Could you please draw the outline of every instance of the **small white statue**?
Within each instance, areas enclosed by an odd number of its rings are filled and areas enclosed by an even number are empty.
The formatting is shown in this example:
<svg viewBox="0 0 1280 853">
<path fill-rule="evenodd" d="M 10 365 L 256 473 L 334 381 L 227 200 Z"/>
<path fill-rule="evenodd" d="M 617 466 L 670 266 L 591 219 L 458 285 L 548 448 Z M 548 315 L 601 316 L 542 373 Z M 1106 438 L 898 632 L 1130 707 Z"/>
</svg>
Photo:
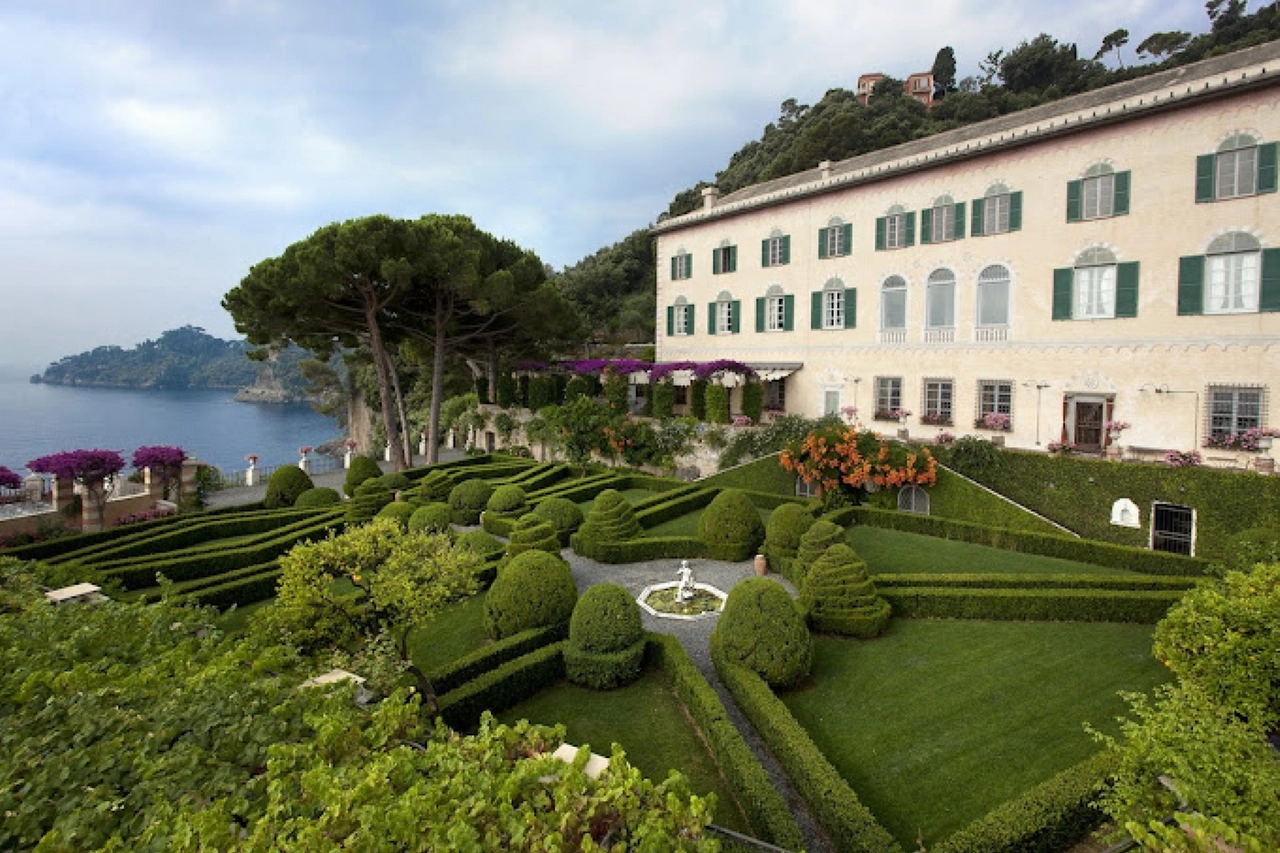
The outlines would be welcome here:
<svg viewBox="0 0 1280 853">
<path fill-rule="evenodd" d="M 693 596 L 694 590 L 694 575 L 687 560 L 682 560 L 679 570 L 679 585 L 676 596 L 676 601 L 683 602 L 688 600 Z"/>
</svg>

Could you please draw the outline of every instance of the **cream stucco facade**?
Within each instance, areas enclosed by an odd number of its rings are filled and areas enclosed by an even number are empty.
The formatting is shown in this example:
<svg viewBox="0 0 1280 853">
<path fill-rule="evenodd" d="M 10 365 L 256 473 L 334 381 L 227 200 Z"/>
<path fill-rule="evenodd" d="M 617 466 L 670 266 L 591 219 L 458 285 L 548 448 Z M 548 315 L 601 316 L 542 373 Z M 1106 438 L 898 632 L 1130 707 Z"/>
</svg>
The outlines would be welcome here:
<svg viewBox="0 0 1280 853">
<path fill-rule="evenodd" d="M 733 359 L 790 373 L 771 389 L 789 412 L 814 415 L 856 405 L 864 422 L 899 408 L 912 435 L 994 433 L 974 426 L 989 411 L 1009 415 L 1008 445 L 1037 449 L 1065 439 L 1092 451 L 1107 446 L 1104 420 L 1129 421 L 1120 444 L 1151 450 L 1201 448 L 1209 457 L 1233 454 L 1203 447 L 1207 436 L 1272 426 L 1268 400 L 1280 384 L 1280 202 L 1276 189 L 1276 143 L 1280 138 L 1280 45 L 1271 44 L 1109 88 L 738 191 L 721 199 L 711 191 L 704 209 L 657 224 L 657 361 Z"/>
</svg>

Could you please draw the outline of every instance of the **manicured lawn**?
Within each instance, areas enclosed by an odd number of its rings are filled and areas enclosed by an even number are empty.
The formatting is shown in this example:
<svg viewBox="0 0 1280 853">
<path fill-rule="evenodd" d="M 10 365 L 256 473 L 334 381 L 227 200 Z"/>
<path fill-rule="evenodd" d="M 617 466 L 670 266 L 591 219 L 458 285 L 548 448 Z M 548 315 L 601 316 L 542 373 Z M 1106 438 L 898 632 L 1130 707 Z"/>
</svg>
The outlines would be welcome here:
<svg viewBox="0 0 1280 853">
<path fill-rule="evenodd" d="M 1068 574 L 1136 576 L 1133 572 L 1091 564 L 1002 550 L 946 539 L 861 525 L 849 528 L 846 539 L 867 563 L 871 574 L 928 573 L 1053 574 Z"/>
<path fill-rule="evenodd" d="M 697 510 L 644 531 L 646 537 L 676 536 L 684 536 L 697 537 L 699 521 L 704 510 Z M 762 522 L 766 523 L 772 511 L 771 509 L 758 509 Z"/>
<path fill-rule="evenodd" d="M 676 697 L 664 673 L 650 669 L 635 683 L 613 691 L 596 691 L 563 682 L 498 715 L 504 723 L 522 719 L 548 725 L 565 724 L 567 741 L 577 746 L 590 745 L 594 752 L 609 757 L 613 742 L 621 744 L 630 762 L 651 780 L 662 781 L 674 768 L 688 779 L 691 792 L 698 794 L 715 793 L 714 823 L 741 831 L 749 831 L 744 819 L 740 814 L 715 762 Z"/>
<path fill-rule="evenodd" d="M 246 605 L 241 605 L 227 611 L 218 617 L 217 622 L 218 627 L 227 634 L 233 636 L 242 634 L 247 630 L 249 619 L 252 614 L 275 603 L 275 598 Z"/>
<path fill-rule="evenodd" d="M 1116 691 L 1145 691 L 1166 679 L 1164 671 L 1151 654 L 1151 626 L 1111 624 L 993 622 L 895 619 L 884 637 L 868 642 L 816 637 L 813 675 L 804 688 L 782 697 L 796 717 L 869 808 L 906 849 L 915 849 L 918 831 L 930 846 L 1002 803 L 1090 755 L 1098 748 L 1081 726 L 1087 721 L 1102 730 L 1115 730 L 1115 720 L 1126 708 Z"/>
<path fill-rule="evenodd" d="M 484 594 L 480 593 L 446 608 L 429 623 L 413 632 L 410 639 L 411 655 L 419 667 L 426 673 L 430 673 L 483 646 L 487 641 L 483 630 Z"/>
</svg>

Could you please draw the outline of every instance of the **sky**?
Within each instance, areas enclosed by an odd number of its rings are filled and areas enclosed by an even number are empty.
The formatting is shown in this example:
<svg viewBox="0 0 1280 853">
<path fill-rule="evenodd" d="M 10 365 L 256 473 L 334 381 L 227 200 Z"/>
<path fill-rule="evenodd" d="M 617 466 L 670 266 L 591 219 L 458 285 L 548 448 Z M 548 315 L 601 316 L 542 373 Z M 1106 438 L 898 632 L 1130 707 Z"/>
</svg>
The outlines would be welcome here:
<svg viewBox="0 0 1280 853">
<path fill-rule="evenodd" d="M 644 2 L 463 0 L 4 0 L 0 16 L 0 367 L 31 367 L 102 345 L 130 346 L 187 323 L 221 337 L 238 337 L 220 299 L 261 259 L 273 257 L 327 223 L 378 213 L 409 218 L 432 212 L 468 214 L 483 230 L 515 241 L 558 270 L 654 222 L 678 191 L 713 177 L 737 149 L 760 134 L 788 97 L 812 105 L 830 88 L 853 88 L 859 74 L 876 70 L 900 77 L 929 68 L 939 47 L 954 47 L 960 77 L 972 75 L 988 53 L 1047 33 L 1091 56 L 1107 33 L 1124 26 L 1133 34 L 1120 58 L 1132 64 L 1135 46 L 1153 31 L 1204 32 L 1209 24 L 1201 0 L 921 0 L 904 7 L 878 0 L 648 0 Z"/>
</svg>

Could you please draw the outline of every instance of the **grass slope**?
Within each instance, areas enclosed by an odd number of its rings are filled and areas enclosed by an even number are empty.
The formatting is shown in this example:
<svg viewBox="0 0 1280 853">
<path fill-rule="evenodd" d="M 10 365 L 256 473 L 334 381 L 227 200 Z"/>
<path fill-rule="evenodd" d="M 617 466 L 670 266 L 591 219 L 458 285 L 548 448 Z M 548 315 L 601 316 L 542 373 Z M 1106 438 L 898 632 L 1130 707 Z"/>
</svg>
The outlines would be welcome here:
<svg viewBox="0 0 1280 853">
<path fill-rule="evenodd" d="M 816 638 L 813 674 L 806 686 L 782 699 L 863 801 L 906 849 L 915 849 L 918 832 L 929 846 L 1004 802 L 1088 756 L 1098 748 L 1081 727 L 1087 721 L 1104 730 L 1114 730 L 1114 719 L 1126 709 L 1118 690 L 1146 690 L 1164 680 L 1164 671 L 1150 654 L 1152 628 L 1145 625 L 894 620 L 888 633 L 876 641 L 862 642 L 824 637 Z"/>
<path fill-rule="evenodd" d="M 487 641 L 483 628 L 484 594 L 480 593 L 445 608 L 428 623 L 413 632 L 410 637 L 410 653 L 415 663 L 426 673 L 430 673 L 484 646 Z"/>
</svg>

